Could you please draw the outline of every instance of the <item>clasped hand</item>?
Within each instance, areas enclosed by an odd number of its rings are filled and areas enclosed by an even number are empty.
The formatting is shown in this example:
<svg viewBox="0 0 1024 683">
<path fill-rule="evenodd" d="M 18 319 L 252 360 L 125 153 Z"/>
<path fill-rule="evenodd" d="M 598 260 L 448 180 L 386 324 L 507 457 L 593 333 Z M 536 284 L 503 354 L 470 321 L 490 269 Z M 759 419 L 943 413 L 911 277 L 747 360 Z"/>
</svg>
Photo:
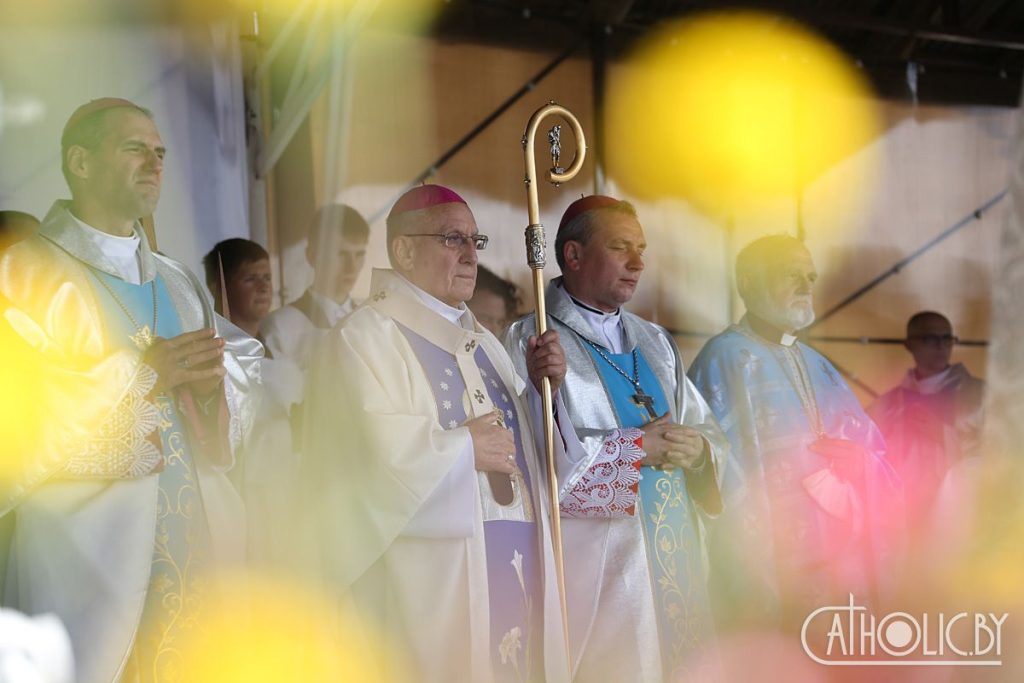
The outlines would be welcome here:
<svg viewBox="0 0 1024 683">
<path fill-rule="evenodd" d="M 219 388 L 225 373 L 223 362 L 224 354 L 224 340 L 215 336 L 215 330 L 208 328 L 182 334 L 169 339 L 159 338 L 145 351 L 144 362 L 155 370 L 158 377 L 157 386 L 158 391 L 169 391 L 187 383 L 199 397 L 209 395 Z"/>
<path fill-rule="evenodd" d="M 644 432 L 642 447 L 646 454 L 642 464 L 654 467 L 668 467 L 675 466 L 690 470 L 698 469 L 704 464 L 705 454 L 705 442 L 701 434 L 693 428 L 677 424 L 670 420 L 670 415 L 667 413 L 639 428 Z"/>
<path fill-rule="evenodd" d="M 501 411 L 496 409 L 486 414 L 467 420 L 462 426 L 469 428 L 474 450 L 475 468 L 480 471 L 514 474 L 516 470 L 515 457 L 515 443 L 513 433 L 501 424 Z"/>
</svg>

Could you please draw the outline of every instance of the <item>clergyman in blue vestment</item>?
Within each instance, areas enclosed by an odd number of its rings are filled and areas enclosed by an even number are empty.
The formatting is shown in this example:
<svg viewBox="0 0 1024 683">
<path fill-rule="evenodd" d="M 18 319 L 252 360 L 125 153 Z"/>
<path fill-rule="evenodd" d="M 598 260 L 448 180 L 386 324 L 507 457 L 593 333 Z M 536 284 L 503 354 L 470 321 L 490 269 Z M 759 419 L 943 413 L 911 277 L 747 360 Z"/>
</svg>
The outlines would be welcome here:
<svg viewBox="0 0 1024 683">
<path fill-rule="evenodd" d="M 706 403 L 687 379 L 676 344 L 665 329 L 621 309 L 632 297 L 644 268 L 645 237 L 632 204 L 603 196 L 590 196 L 570 204 L 562 219 L 556 240 L 556 256 L 563 275 L 550 283 L 546 293 L 551 329 L 558 330 L 567 358 L 567 376 L 559 392 L 559 411 L 566 411 L 580 442 L 566 446 L 567 458 L 559 464 L 571 642 L 578 683 L 619 680 L 658 681 L 708 680 L 717 667 L 711 645 L 713 633 L 705 569 L 704 522 L 720 510 L 718 478 L 729 445 Z M 521 363 L 534 326 L 530 315 L 512 325 L 505 340 L 512 356 Z"/>
<path fill-rule="evenodd" d="M 737 256 L 736 275 L 738 290 L 747 308 L 744 318 L 707 342 L 690 368 L 689 375 L 709 403 L 732 446 L 722 485 L 724 512 L 710 534 L 712 595 L 718 623 L 728 630 L 751 626 L 798 626 L 811 610 L 853 593 L 867 600 L 878 597 L 901 541 L 901 485 L 885 457 L 885 440 L 830 361 L 793 335 L 814 321 L 812 290 L 817 274 L 810 254 L 801 241 L 787 235 L 772 235 L 752 242 Z"/>
</svg>

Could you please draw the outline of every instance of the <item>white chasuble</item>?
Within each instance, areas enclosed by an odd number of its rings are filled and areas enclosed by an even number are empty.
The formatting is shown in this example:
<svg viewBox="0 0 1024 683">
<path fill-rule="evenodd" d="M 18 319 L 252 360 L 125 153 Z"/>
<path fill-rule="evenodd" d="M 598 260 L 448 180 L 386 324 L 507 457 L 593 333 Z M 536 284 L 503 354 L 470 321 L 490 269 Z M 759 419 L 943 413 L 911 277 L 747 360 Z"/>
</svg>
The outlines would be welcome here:
<svg viewBox="0 0 1024 683">
<path fill-rule="evenodd" d="M 474 321 L 471 330 L 463 329 L 427 307 L 410 284 L 390 271 L 374 270 L 369 301 L 328 334 L 314 356 L 307 399 L 307 481 L 314 486 L 323 535 L 320 542 L 329 579 L 348 593 L 360 616 L 388 640 L 423 681 L 566 680 L 567 669 L 549 539 L 543 474 L 521 396 L 525 388 L 498 342 Z M 498 410 L 515 437 L 517 476 L 492 479 L 475 470 L 471 438 L 464 420 Z M 393 662 L 383 661 L 383 674 L 392 673 Z"/>
<path fill-rule="evenodd" d="M 565 411 L 580 442 L 558 464 L 571 643 L 576 683 L 631 680 L 647 683 L 704 679 L 718 670 L 711 648 L 712 629 L 706 591 L 705 518 L 718 512 L 718 477 L 729 447 L 705 401 L 686 378 L 676 346 L 665 330 L 626 311 L 621 313 L 624 354 L 613 354 L 606 336 L 595 333 L 556 278 L 546 290 L 550 328 L 558 331 L 569 369 L 559 392 L 559 417 Z M 672 421 L 697 429 L 708 443 L 709 460 L 701 476 L 680 471 L 662 472 L 643 465 L 642 432 L 637 427 L 651 420 L 650 410 L 670 413 Z M 511 325 L 504 342 L 520 371 L 524 373 L 527 339 L 536 332 L 532 314 Z M 616 365 L 644 388 L 642 396 L 619 375 Z"/>
<path fill-rule="evenodd" d="M 44 434 L 23 457 L 18 473 L 2 483 L 0 511 L 15 517 L 3 602 L 27 613 L 55 612 L 68 628 L 75 656 L 76 680 L 86 683 L 110 683 L 124 672 L 148 597 L 155 596 L 157 573 L 187 557 L 187 536 L 198 528 L 207 540 L 205 567 L 239 566 L 244 560 L 244 517 L 239 499 L 225 473 L 233 464 L 233 451 L 253 414 L 251 387 L 258 380 L 255 367 L 263 351 L 257 342 L 230 334 L 216 318 L 208 294 L 192 273 L 179 263 L 151 251 L 138 226 L 141 286 L 123 284 L 119 296 L 125 299 L 130 288 L 139 286 L 147 307 L 120 302 L 104 291 L 104 284 L 117 289 L 115 268 L 69 213 L 66 202 L 56 202 L 36 235 L 6 250 L 0 257 L 0 292 L 11 304 L 3 313 L 8 322 L 39 355 L 41 392 L 50 419 Z M 157 378 L 138 347 L 125 341 L 124 325 L 132 322 L 132 337 L 191 330 L 217 326 L 225 338 L 225 410 L 220 432 L 201 440 L 195 430 L 183 430 L 167 404 L 145 401 Z M 175 529 L 173 503 L 161 494 L 188 487 L 202 503 L 189 523 Z M 157 299 L 167 315 L 141 320 Z M 121 305 L 139 320 L 131 322 Z M 169 595 L 185 587 L 169 586 Z"/>
</svg>

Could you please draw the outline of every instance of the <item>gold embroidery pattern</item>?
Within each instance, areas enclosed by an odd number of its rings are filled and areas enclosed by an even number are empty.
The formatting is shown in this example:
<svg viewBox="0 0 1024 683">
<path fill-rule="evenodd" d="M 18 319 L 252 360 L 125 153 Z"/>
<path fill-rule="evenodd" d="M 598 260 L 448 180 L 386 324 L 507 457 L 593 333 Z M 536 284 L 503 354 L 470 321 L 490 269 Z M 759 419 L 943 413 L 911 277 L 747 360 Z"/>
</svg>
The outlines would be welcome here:
<svg viewBox="0 0 1024 683">
<path fill-rule="evenodd" d="M 100 427 L 96 435 L 83 444 L 78 444 L 65 467 L 64 474 L 78 478 L 130 478 L 143 476 L 152 472 L 162 461 L 162 453 L 148 438 L 161 424 L 160 409 L 147 398 L 158 380 L 156 372 L 146 364 L 141 364 L 139 370 L 124 397 L 108 418 Z"/>
<path fill-rule="evenodd" d="M 167 468 L 161 475 L 161 485 L 158 495 L 157 525 L 152 569 L 145 610 L 136 641 L 133 662 L 137 668 L 134 680 L 167 683 L 189 680 L 188 672 L 184 671 L 180 643 L 201 628 L 201 617 L 206 587 L 202 570 L 205 564 L 206 526 L 198 488 L 191 462 L 186 453 L 186 437 L 175 425 L 170 401 L 163 397 L 158 400 L 161 420 L 160 426 L 167 449 Z"/>
<path fill-rule="evenodd" d="M 659 496 L 649 517 L 654 529 L 652 540 L 657 567 L 658 597 L 663 612 L 672 626 L 671 643 L 672 651 L 670 671 L 676 672 L 685 665 L 684 659 L 690 658 L 695 651 L 705 649 L 707 643 L 704 635 L 709 627 L 699 606 L 704 598 L 696 592 L 703 583 L 702 577 L 692 575 L 690 565 L 678 566 L 677 559 L 680 555 L 685 558 L 700 558 L 700 548 L 692 547 L 687 534 L 687 523 L 676 527 L 670 522 L 670 511 L 677 511 L 671 519 L 684 519 L 690 514 L 686 507 L 686 498 L 683 493 L 684 479 L 679 473 L 653 473 L 645 470 L 645 476 L 658 476 L 655 488 Z M 680 584 L 681 574 L 686 574 L 685 591 Z"/>
</svg>

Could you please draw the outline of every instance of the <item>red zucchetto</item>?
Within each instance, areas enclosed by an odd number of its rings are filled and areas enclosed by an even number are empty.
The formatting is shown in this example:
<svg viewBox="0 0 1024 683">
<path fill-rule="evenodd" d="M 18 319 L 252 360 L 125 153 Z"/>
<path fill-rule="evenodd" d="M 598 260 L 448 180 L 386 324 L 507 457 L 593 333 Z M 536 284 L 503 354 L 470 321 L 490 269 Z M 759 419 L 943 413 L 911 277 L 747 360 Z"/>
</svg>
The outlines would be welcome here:
<svg viewBox="0 0 1024 683">
<path fill-rule="evenodd" d="M 583 197 L 570 204 L 564 212 L 559 224 L 559 232 L 574 219 L 581 214 L 593 210 L 603 208 L 620 204 L 620 201 L 610 197 L 602 195 L 594 195 Z"/>
<path fill-rule="evenodd" d="M 444 186 L 428 184 L 412 188 L 400 197 L 389 212 L 388 218 L 409 212 L 433 207 L 444 204 L 454 203 L 466 204 L 465 200 L 454 191 Z"/>
</svg>

